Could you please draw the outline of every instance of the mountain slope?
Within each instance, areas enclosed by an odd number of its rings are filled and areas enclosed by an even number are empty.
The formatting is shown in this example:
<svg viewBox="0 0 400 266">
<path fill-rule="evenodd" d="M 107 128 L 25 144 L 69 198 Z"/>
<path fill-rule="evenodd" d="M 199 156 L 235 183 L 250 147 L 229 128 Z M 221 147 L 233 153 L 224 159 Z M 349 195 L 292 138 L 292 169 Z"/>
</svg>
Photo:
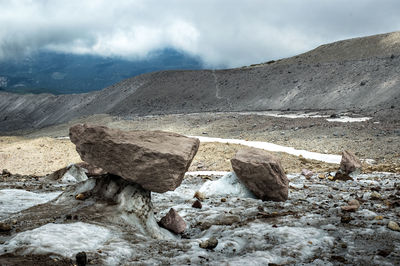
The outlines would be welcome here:
<svg viewBox="0 0 400 266">
<path fill-rule="evenodd" d="M 18 93 L 46 93 L 59 94 L 82 93 L 102 89 L 115 83 L 130 77 L 145 73 L 169 69 L 202 69 L 201 62 L 196 58 L 177 51 L 172 49 L 164 49 L 150 54 L 144 59 L 139 59 L 130 61 L 117 58 L 88 55 L 82 55 L 66 54 L 47 51 L 42 51 L 19 60 L 14 60 L 0 61 L 0 90 Z"/>
<path fill-rule="evenodd" d="M 36 128 L 64 122 L 82 116 L 102 113 L 123 116 L 170 113 L 214 111 L 231 111 L 283 109 L 323 109 L 346 110 L 357 109 L 372 110 L 383 109 L 398 106 L 400 98 L 400 45 L 397 39 L 399 32 L 343 41 L 323 46 L 304 54 L 295 57 L 250 67 L 214 71 L 210 70 L 184 71 L 165 71 L 146 74 L 131 78 L 100 91 L 83 94 L 67 95 L 18 95 L 7 93 L 0 94 L 0 130 L 5 131 L 30 128 Z M 357 56 L 348 58 L 344 49 L 359 51 Z M 385 43 L 385 46 L 376 46 L 377 43 Z"/>
</svg>

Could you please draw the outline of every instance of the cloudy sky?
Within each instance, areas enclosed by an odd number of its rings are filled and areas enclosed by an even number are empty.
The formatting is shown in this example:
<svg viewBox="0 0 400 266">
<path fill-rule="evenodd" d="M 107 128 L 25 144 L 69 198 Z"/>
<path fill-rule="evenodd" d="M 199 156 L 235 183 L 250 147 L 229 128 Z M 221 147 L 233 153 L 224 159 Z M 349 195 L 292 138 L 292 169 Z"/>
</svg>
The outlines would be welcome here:
<svg viewBox="0 0 400 266">
<path fill-rule="evenodd" d="M 400 30 L 400 1 L 395 0 L 215 0 L 46 0 L 0 0 L 0 59 L 23 55 L 41 49 L 45 49 L 73 53 L 123 57 L 132 59 L 145 57 L 151 51 L 168 47 L 177 49 L 200 57 L 207 66 L 219 66 L 236 67 L 294 55 L 312 49 L 321 44 L 337 40 Z"/>
</svg>

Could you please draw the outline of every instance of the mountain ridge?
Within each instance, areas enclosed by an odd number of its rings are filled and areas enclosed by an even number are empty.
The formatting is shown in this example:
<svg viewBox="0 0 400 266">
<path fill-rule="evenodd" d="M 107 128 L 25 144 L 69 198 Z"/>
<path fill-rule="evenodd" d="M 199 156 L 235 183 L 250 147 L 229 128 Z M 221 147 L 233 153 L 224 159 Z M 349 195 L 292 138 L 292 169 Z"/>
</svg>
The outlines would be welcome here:
<svg viewBox="0 0 400 266">
<path fill-rule="evenodd" d="M 395 41 L 389 48 L 376 48 L 375 44 L 393 37 L 400 36 L 400 32 L 342 41 L 322 46 L 301 55 L 256 66 L 221 70 L 186 70 L 153 72 L 130 78 L 99 91 L 83 94 L 61 95 L 19 95 L 0 93 L 0 131 L 5 131 L 33 128 L 39 128 L 69 121 L 72 119 L 95 114 L 107 114 L 124 117 L 140 115 L 203 112 L 238 111 L 291 110 L 374 110 L 397 107 L 400 99 L 400 42 Z M 348 46 L 350 50 L 363 49 L 372 53 L 359 53 L 363 58 L 344 60 L 340 55 L 336 61 L 327 60 L 336 54 L 347 54 L 339 51 Z M 321 48 L 330 51 L 328 56 L 322 58 Z M 306 62 L 303 58 L 309 58 Z"/>
</svg>

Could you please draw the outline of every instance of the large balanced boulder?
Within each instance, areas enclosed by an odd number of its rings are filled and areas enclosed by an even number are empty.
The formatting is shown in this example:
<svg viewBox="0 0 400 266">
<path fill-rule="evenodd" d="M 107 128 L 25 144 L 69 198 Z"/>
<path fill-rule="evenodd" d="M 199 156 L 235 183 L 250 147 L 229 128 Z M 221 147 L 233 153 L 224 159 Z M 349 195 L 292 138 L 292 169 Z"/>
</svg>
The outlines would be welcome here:
<svg viewBox="0 0 400 266">
<path fill-rule="evenodd" d="M 125 179 L 141 185 L 144 188 L 148 190 L 161 193 L 174 190 L 181 184 L 185 173 L 188 169 L 199 147 L 199 140 L 194 138 L 187 137 L 174 133 L 158 131 L 125 131 L 99 126 L 83 124 L 77 124 L 70 128 L 70 139 L 76 146 L 76 150 L 84 161 L 100 168 L 109 173 L 120 176 Z"/>
<path fill-rule="evenodd" d="M 235 173 L 248 189 L 254 193 L 258 197 L 263 200 L 284 201 L 288 199 L 288 186 L 289 182 L 285 173 L 278 159 L 266 151 L 252 148 L 253 149 L 247 149 L 239 150 L 231 161 L 232 166 Z"/>
</svg>

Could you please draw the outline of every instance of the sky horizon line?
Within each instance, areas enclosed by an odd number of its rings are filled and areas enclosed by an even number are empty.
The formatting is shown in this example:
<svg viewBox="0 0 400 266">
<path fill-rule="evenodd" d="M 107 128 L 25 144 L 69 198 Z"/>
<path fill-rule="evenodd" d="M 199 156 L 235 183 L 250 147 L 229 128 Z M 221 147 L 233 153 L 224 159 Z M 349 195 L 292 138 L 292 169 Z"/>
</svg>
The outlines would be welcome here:
<svg viewBox="0 0 400 266">
<path fill-rule="evenodd" d="M 400 30 L 400 17 L 397 12 L 400 8 L 400 1 L 392 0 L 354 0 L 350 2 L 345 0 L 328 1 L 312 0 L 286 0 L 276 1 L 250 0 L 245 2 L 238 0 L 203 1 L 191 0 L 173 0 L 166 2 L 154 0 L 121 0 L 112 2 L 104 0 L 89 1 L 75 0 L 57 0 L 53 1 L 41 0 L 0 0 L 0 55 L 0 59 L 11 58 L 44 49 L 52 51 L 76 54 L 86 54 L 133 59 L 145 58 L 153 51 L 169 47 L 200 58 L 207 67 L 236 67 L 294 56 L 306 52 L 324 44 L 347 39 L 387 33 Z"/>
</svg>

